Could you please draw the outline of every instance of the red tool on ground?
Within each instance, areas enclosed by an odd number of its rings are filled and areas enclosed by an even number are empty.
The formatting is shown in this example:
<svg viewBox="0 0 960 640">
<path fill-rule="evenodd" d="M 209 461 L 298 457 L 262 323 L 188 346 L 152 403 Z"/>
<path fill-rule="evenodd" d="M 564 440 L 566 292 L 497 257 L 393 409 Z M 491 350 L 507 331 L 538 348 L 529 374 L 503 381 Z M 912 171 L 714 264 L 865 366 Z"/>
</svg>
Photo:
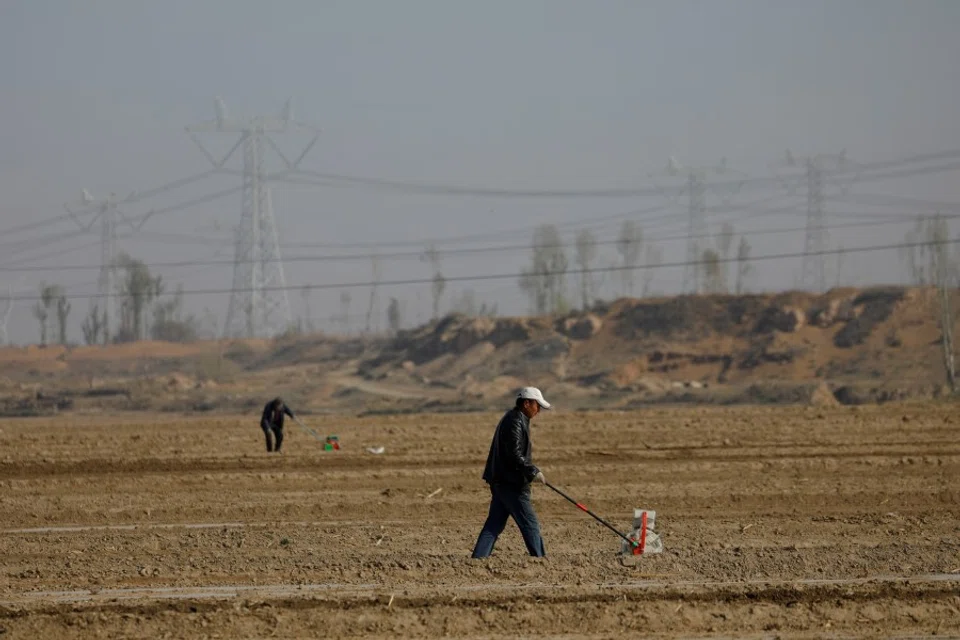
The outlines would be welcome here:
<svg viewBox="0 0 960 640">
<path fill-rule="evenodd" d="M 632 538 L 623 533 L 594 513 L 588 508 L 548 482 L 545 482 L 546 486 L 557 493 L 615 533 L 626 542 L 629 546 L 633 555 L 639 555 L 643 554 L 645 545 L 646 525 L 646 516 L 644 513 L 644 522 L 642 527 L 640 527 L 640 539 Z"/>
</svg>

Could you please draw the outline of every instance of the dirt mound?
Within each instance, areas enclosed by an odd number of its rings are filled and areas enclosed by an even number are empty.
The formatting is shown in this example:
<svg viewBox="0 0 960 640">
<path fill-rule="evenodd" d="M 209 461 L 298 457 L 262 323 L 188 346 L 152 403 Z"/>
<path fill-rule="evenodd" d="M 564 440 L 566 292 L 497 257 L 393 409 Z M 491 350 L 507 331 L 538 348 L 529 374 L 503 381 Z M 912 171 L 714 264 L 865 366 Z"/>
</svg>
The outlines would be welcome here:
<svg viewBox="0 0 960 640">
<path fill-rule="evenodd" d="M 905 290 L 901 288 L 887 288 L 867 291 L 856 297 L 852 302 L 852 307 L 859 310 L 844 326 L 835 336 L 834 342 L 837 347 L 847 348 L 864 343 L 874 330 L 882 323 L 888 319 L 905 296 Z"/>
<path fill-rule="evenodd" d="M 688 295 L 669 298 L 621 299 L 557 317 L 471 317 L 457 313 L 390 336 L 333 337 L 320 334 L 287 336 L 274 340 L 235 340 L 184 345 L 154 342 L 98 347 L 33 347 L 0 349 L 0 373 L 14 385 L 38 383 L 62 387 L 79 386 L 95 377 L 121 388 L 130 380 L 158 379 L 146 406 L 172 406 L 190 390 L 211 392 L 217 406 L 241 408 L 266 387 L 304 398 L 314 408 L 365 410 L 367 396 L 415 396 L 449 404 L 452 391 L 495 403 L 504 396 L 503 384 L 570 385 L 592 398 L 599 394 L 627 402 L 639 393 L 644 399 L 687 402 L 770 401 L 829 403 L 829 389 L 842 404 L 930 395 L 945 379 L 940 351 L 937 300 L 930 290 L 879 286 L 868 289 L 836 289 L 821 295 L 802 292 L 741 295 Z M 335 380 L 347 376 L 376 385 L 377 393 L 337 394 Z M 810 398 L 817 385 L 827 385 Z"/>
<path fill-rule="evenodd" d="M 449 353 L 462 354 L 480 342 L 490 342 L 496 349 L 515 342 L 524 342 L 541 335 L 553 333 L 549 320 L 544 318 L 471 318 L 461 314 L 452 314 L 442 319 L 412 330 L 399 332 L 396 337 L 384 350 L 387 356 L 402 354 L 415 364 L 420 364 Z"/>
<path fill-rule="evenodd" d="M 826 407 L 837 406 L 841 403 L 837 399 L 834 394 L 825 383 L 819 383 L 813 390 L 810 396 L 809 403 L 813 406 L 821 406 Z"/>
</svg>

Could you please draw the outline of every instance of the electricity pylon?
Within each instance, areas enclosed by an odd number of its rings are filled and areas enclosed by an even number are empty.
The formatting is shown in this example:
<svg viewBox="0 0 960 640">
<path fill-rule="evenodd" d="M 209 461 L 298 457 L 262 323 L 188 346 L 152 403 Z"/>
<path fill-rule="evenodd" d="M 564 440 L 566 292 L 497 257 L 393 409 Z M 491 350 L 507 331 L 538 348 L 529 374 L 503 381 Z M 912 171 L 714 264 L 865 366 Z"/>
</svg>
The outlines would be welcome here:
<svg viewBox="0 0 960 640">
<path fill-rule="evenodd" d="M 186 131 L 216 169 L 221 169 L 237 149 L 242 146 L 243 161 L 241 218 L 237 233 L 232 290 L 223 335 L 235 337 L 273 337 L 285 331 L 291 326 L 292 321 L 275 220 L 272 209 L 268 184 L 269 176 L 265 171 L 267 146 L 271 147 L 284 163 L 287 170 L 295 170 L 318 139 L 319 133 L 315 128 L 292 120 L 291 105 L 288 100 L 279 117 L 259 116 L 243 119 L 229 117 L 222 99 L 215 98 L 215 120 L 187 127 Z M 291 162 L 282 153 L 269 134 L 291 131 L 291 128 L 313 132 L 313 137 L 296 160 Z M 205 148 L 195 134 L 203 132 L 239 134 L 239 139 L 222 159 L 218 160 Z"/>
<path fill-rule="evenodd" d="M 706 217 L 706 196 L 708 188 L 706 181 L 710 175 L 744 174 L 727 166 L 726 158 L 722 158 L 718 164 L 713 166 L 697 167 L 683 166 L 671 155 L 664 173 L 668 176 L 686 177 L 686 185 L 679 191 L 678 195 L 686 194 L 688 198 L 686 251 L 681 288 L 681 293 L 702 293 L 703 289 L 702 268 L 700 263 L 703 258 L 703 248 L 708 241 L 709 233 Z M 733 189 L 738 190 L 741 183 L 732 183 Z M 719 188 L 717 184 L 712 188 Z"/>
<path fill-rule="evenodd" d="M 801 270 L 801 287 L 821 293 L 826 290 L 826 276 L 823 252 L 827 250 L 827 232 L 825 226 L 824 205 L 824 192 L 828 173 L 832 171 L 841 171 L 849 167 L 845 149 L 836 154 L 821 154 L 799 158 L 787 149 L 784 163 L 786 167 L 803 167 L 807 191 L 807 214 L 804 247 Z"/>
<path fill-rule="evenodd" d="M 112 335 L 112 331 L 116 326 L 115 308 L 117 257 L 117 220 L 122 219 L 129 222 L 118 209 L 116 195 L 111 193 L 107 198 L 96 201 L 86 189 L 82 189 L 79 208 L 72 208 L 69 204 L 64 207 L 82 230 L 87 231 L 99 220 L 101 232 L 101 259 L 98 280 L 98 299 L 103 301 L 102 317 L 103 325 L 103 343 L 108 344 Z M 77 215 L 87 214 L 92 212 L 96 214 L 88 223 L 82 223 Z"/>
</svg>

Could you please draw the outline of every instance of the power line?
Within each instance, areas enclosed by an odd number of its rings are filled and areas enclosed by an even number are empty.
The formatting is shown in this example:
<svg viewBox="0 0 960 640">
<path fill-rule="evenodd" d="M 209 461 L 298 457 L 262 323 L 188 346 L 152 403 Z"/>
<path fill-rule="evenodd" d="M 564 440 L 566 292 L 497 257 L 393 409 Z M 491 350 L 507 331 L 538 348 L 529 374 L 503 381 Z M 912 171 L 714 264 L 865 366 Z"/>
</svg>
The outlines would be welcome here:
<svg viewBox="0 0 960 640">
<path fill-rule="evenodd" d="M 512 195 L 527 197 L 629 197 L 662 195 L 662 188 L 650 187 L 629 189 L 533 190 L 516 190 L 497 188 L 413 182 L 305 171 L 283 171 L 265 176 L 269 181 L 294 182 L 292 175 L 314 176 L 328 181 L 379 187 L 394 187 L 444 195 L 480 195 L 496 197 L 508 197 Z M 181 178 L 155 188 L 134 191 L 126 197 L 117 200 L 117 204 L 129 204 L 147 199 L 164 192 L 190 184 L 215 175 L 237 173 L 224 168 L 215 158 L 216 167 L 192 176 Z M 918 154 L 897 159 L 859 164 L 858 171 L 875 171 L 900 167 L 906 165 L 956 159 L 960 156 L 960 149 L 924 154 Z M 960 168 L 960 162 L 943 165 L 910 169 L 866 176 L 871 179 L 883 179 L 950 171 Z M 61 215 L 56 217 L 0 230 L 0 236 L 7 236 L 20 232 L 60 223 L 70 219 L 70 215 Z M 746 187 L 773 185 L 782 178 L 764 177 L 706 185 L 731 187 L 740 184 Z M 311 180 L 303 180 L 298 183 L 316 186 L 332 186 Z M 95 209 L 75 212 L 79 217 L 96 213 Z"/>
<path fill-rule="evenodd" d="M 300 242 L 282 243 L 281 248 L 309 248 L 354 249 L 420 246 L 465 243 L 502 238 L 505 235 L 533 231 L 538 225 L 529 225 L 524 227 L 488 232 L 424 240 L 362 243 L 320 243 Z M 118 239 L 137 237 L 142 240 L 157 239 L 171 239 L 181 243 L 202 244 L 203 246 L 233 244 L 233 240 L 181 233 L 153 231 L 139 231 L 145 217 L 140 217 L 141 223 L 130 227 L 138 230 L 137 235 L 128 234 L 118 235 Z M 582 226 L 590 226 L 595 227 L 598 223 L 626 219 L 641 215 L 663 211 L 667 208 L 664 204 L 597 217 L 583 218 L 553 224 L 559 228 L 570 228 Z M 779 194 L 735 207 L 723 207 L 709 208 L 710 212 L 739 211 L 752 209 L 762 204 L 789 196 Z M 224 195 L 225 192 L 219 192 L 184 202 L 164 210 L 184 209 L 196 205 L 199 199 L 203 201 Z M 665 215 L 642 220 L 646 224 L 675 220 L 675 215 L 672 213 Z M 62 254 L 57 253 L 20 259 L 13 264 L 42 259 Z M 56 235 L 50 242 L 70 239 L 77 236 L 73 232 Z M 75 247 L 64 252 L 72 252 L 82 247 Z M 767 210 L 771 213 L 789 208 Z M 237 192 L 240 188 L 231 188 L 228 192 Z M 94 246 L 97 242 L 82 246 L 85 247 Z M 0 268 L 11 263 L 0 263 Z M 29 250 L 37 247 L 28 247 L 23 250 Z M 22 243 L 13 243 L 21 247 Z M 50 243 L 46 242 L 38 246 Z"/>
<path fill-rule="evenodd" d="M 859 171 L 867 171 L 900 167 L 904 165 L 941 160 L 954 159 L 960 156 L 960 149 L 935 153 L 917 155 L 881 162 L 858 164 Z M 216 174 L 231 174 L 236 173 L 221 167 L 193 176 L 176 180 L 160 187 L 142 191 L 135 191 L 125 198 L 117 200 L 117 204 L 137 202 L 162 192 L 185 185 Z M 860 175 L 858 181 L 863 182 L 954 171 L 960 168 L 960 163 L 954 163 L 897 170 L 869 175 Z M 151 211 L 140 218 L 142 227 L 143 218 L 173 211 L 234 192 L 239 189 L 230 189 L 183 204 Z M 10 235 L 19 231 L 37 228 L 70 219 L 70 215 L 63 215 L 52 219 L 0 230 L 0 236 Z M 739 182 L 730 181 L 723 183 L 709 184 L 705 186 L 752 186 L 773 185 L 778 181 L 783 182 L 783 177 L 749 179 Z M 662 195 L 662 189 L 657 187 L 631 190 L 629 195 L 616 190 L 616 195 L 650 196 Z M 289 170 L 265 176 L 268 181 L 288 182 Z M 89 215 L 96 210 L 76 212 L 76 215 Z M 545 192 L 523 192 L 527 196 L 538 195 Z M 549 191 L 545 193 L 558 194 L 562 197 L 563 191 Z M 315 186 L 326 186 L 315 182 L 303 182 Z M 441 238 L 434 242 L 439 243 L 448 241 Z M 590 192 L 572 192 L 581 195 Z M 57 234 L 61 237 L 71 237 L 69 235 Z M 373 179 L 374 183 L 379 184 L 378 179 Z M 368 180 L 362 177 L 357 180 Z M 48 238 L 50 242 L 57 240 Z"/>
<path fill-rule="evenodd" d="M 32 230 L 59 223 L 73 218 L 70 214 L 62 214 L 62 215 L 52 218 L 45 219 L 43 220 L 9 228 L 0 231 L 0 235 L 5 237 L 25 231 Z"/>
<path fill-rule="evenodd" d="M 499 239 L 506 235 L 533 231 L 538 225 L 529 225 L 494 231 L 409 241 L 363 242 L 343 243 L 281 242 L 281 249 L 298 248 L 356 249 L 423 246 L 467 243 Z M 137 238 L 141 240 L 168 239 L 183 243 L 207 245 L 214 244 L 233 244 L 233 240 L 202 235 L 139 229 L 146 217 L 150 215 L 188 208 L 197 204 L 240 191 L 239 187 L 210 194 L 169 207 L 149 212 L 144 216 L 132 219 L 141 221 L 136 237 L 128 233 L 117 238 Z M 561 229 L 584 227 L 595 227 L 599 224 L 626 219 L 667 210 L 666 204 L 642 208 L 638 208 L 597 217 L 584 217 L 551 224 Z M 792 196 L 777 194 L 766 198 L 736 206 L 711 207 L 706 210 L 711 213 L 749 210 L 768 202 Z M 669 214 L 641 220 L 646 224 L 675 220 L 675 214 Z M 73 233 L 57 235 L 54 239 L 68 239 L 74 237 Z M 770 211 L 787 211 L 790 207 Z M 19 246 L 23 243 L 13 243 Z"/>
<path fill-rule="evenodd" d="M 153 231 L 143 231 L 138 233 L 135 239 L 140 242 L 155 242 L 167 243 L 174 241 L 180 244 L 198 244 L 208 247 L 212 245 L 219 246 L 233 246 L 234 241 L 226 238 L 217 238 L 209 236 L 190 235 L 185 233 Z"/>
<path fill-rule="evenodd" d="M 551 224 L 559 229 L 571 229 L 581 227 L 595 228 L 600 223 L 630 219 L 647 214 L 670 210 L 667 205 L 655 205 L 650 207 L 633 209 L 597 217 L 581 217 L 561 222 L 550 222 L 494 231 L 426 239 L 377 242 L 322 243 L 308 242 L 282 242 L 282 248 L 355 249 L 365 249 L 438 246 L 453 244 L 461 244 L 500 239 L 507 235 L 534 231 L 541 224 Z M 768 202 L 792 196 L 776 194 L 756 201 L 735 206 L 709 207 L 706 212 L 717 213 L 750 210 Z M 671 211 L 665 215 L 636 220 L 643 223 L 645 232 L 650 229 L 647 224 L 678 220 L 676 213 Z M 785 211 L 795 207 L 791 207 L 768 211 Z"/>
<path fill-rule="evenodd" d="M 99 245 L 99 240 L 93 242 L 49 253 L 21 258 L 16 260 L 0 263 L 0 270 L 3 270 L 3 267 L 16 267 L 28 263 L 35 262 L 53 257 L 60 257 L 66 254 L 93 247 Z M 85 265 L 85 268 L 92 268 L 92 265 Z"/>
<path fill-rule="evenodd" d="M 284 262 L 314 262 L 367 261 L 373 258 L 384 259 L 422 258 L 423 251 L 399 251 L 390 253 L 371 253 L 298 255 L 283 257 Z M 850 222 L 823 226 L 824 229 L 847 229 L 909 224 L 915 220 L 916 216 L 895 217 L 890 214 L 883 214 L 848 212 L 835 212 L 830 215 L 841 217 L 868 218 L 870 222 Z M 437 250 L 438 255 L 454 256 L 520 251 L 526 251 L 531 248 L 529 244 L 510 244 L 479 247 L 472 247 L 453 250 Z M 98 269 L 98 265 L 88 264 L 60 265 L 0 266 L 0 272 L 35 272 L 87 270 Z M 145 266 L 152 269 L 167 268 L 179 268 L 191 266 L 232 266 L 236 261 L 232 260 L 189 260 L 147 263 Z M 754 230 L 739 234 L 749 237 L 801 232 L 808 230 L 805 226 Z M 687 233 L 669 236 L 653 236 L 652 241 L 661 242 L 690 239 Z M 618 244 L 619 239 L 596 240 L 597 246 L 609 246 Z M 542 248 L 569 248 L 569 242 L 556 245 L 543 245 Z M 960 213 L 942 216 L 946 219 L 960 218 Z M 710 232 L 697 237 L 702 238 L 714 237 Z"/>
<path fill-rule="evenodd" d="M 239 186 L 229 189 L 209 194 L 174 205 L 151 211 L 139 217 L 129 218 L 124 217 L 123 221 L 127 223 L 133 230 L 139 230 L 148 218 L 156 214 L 177 211 L 208 202 L 240 191 Z M 77 237 L 76 231 L 53 233 L 41 236 L 0 244 L 0 249 L 14 248 L 12 251 L 5 251 L 5 256 L 23 252 Z M 66 214 L 60 219 L 72 219 L 71 215 Z M 91 212 L 76 215 L 87 215 Z M 139 225 L 133 222 L 139 220 Z M 5 232 L 0 232 L 0 235 L 5 235 Z"/>
<path fill-rule="evenodd" d="M 130 204 L 153 196 L 172 189 L 181 187 L 225 171 L 215 169 L 205 171 L 196 175 L 179 179 L 158 187 L 146 190 L 136 191 L 124 198 L 117 200 L 115 204 Z M 84 216 L 99 213 L 99 209 L 95 207 L 85 207 L 80 210 L 35 222 L 0 230 L 0 235 L 7 236 L 22 232 L 56 224 L 73 219 L 75 220 L 77 216 Z"/>
<path fill-rule="evenodd" d="M 842 196 L 828 199 L 837 201 L 852 202 L 865 205 L 899 207 L 922 207 L 927 209 L 940 210 L 960 211 L 960 203 L 934 201 L 917 198 L 892 195 L 870 194 L 847 194 Z"/>
<path fill-rule="evenodd" d="M 529 190 L 434 185 L 344 176 L 307 171 L 293 171 L 275 180 L 283 183 L 330 187 L 329 180 L 341 179 L 348 183 L 370 187 L 377 187 L 411 195 L 467 196 L 497 198 L 552 199 L 628 198 L 662 196 L 665 190 L 661 187 L 648 187 L 572 190 Z M 930 154 L 902 160 L 868 164 L 859 164 L 848 173 L 855 173 L 859 182 L 863 182 L 946 172 L 960 169 L 960 163 L 955 162 L 946 164 L 895 170 L 880 173 L 863 175 L 861 172 L 896 167 L 923 161 L 933 156 L 944 158 L 955 158 L 960 155 L 960 151 L 941 154 Z M 769 187 L 785 181 L 800 184 L 804 177 L 762 177 L 731 181 L 705 183 L 706 188 L 735 189 Z M 677 187 L 668 190 L 677 193 L 683 188 Z"/>
<path fill-rule="evenodd" d="M 398 286 L 432 283 L 433 277 L 401 279 L 384 281 L 363 281 L 301 285 L 284 285 L 283 290 L 318 290 L 371 287 Z M 816 255 L 824 256 L 828 255 L 862 253 L 942 244 L 949 245 L 960 243 L 960 239 L 941 241 L 906 242 L 818 251 Z M 543 275 L 569 275 L 669 268 L 689 266 L 687 261 L 676 261 L 651 265 L 639 265 L 611 266 L 550 272 Z M 444 278 L 448 282 L 490 281 L 520 278 L 522 274 L 518 272 L 505 273 L 481 274 L 466 276 L 452 276 Z M 750 257 L 748 262 L 762 262 L 809 257 L 809 253 L 801 251 L 775 254 L 768 254 Z M 181 295 L 210 295 L 232 293 L 235 289 L 214 288 L 208 289 L 182 290 Z M 701 265 L 710 263 L 725 264 L 737 262 L 740 258 L 734 257 L 714 260 L 696 260 Z M 66 296 L 71 299 L 82 298 L 98 298 L 100 294 L 75 294 Z M 14 296 L 13 300 L 39 300 L 41 296 Z"/>
<path fill-rule="evenodd" d="M 71 232 L 63 232 L 17 241 L 12 241 L 8 243 L 0 244 L 0 250 L 3 250 L 5 256 L 15 255 L 21 253 L 76 237 L 77 233 L 75 230 Z"/>
<path fill-rule="evenodd" d="M 302 176 L 306 179 L 301 184 L 310 184 L 309 178 L 389 189 L 403 192 L 436 195 L 450 195 L 496 197 L 541 198 L 623 198 L 662 195 L 663 189 L 655 187 L 593 189 L 514 189 L 418 182 L 365 177 L 305 170 L 291 171 L 294 176 Z M 960 149 L 940 152 L 917 155 L 905 158 L 857 165 L 855 170 L 859 172 L 892 168 L 910 164 L 960 158 Z M 782 180 L 776 176 L 705 184 L 706 188 L 773 185 Z M 282 181 L 294 182 L 293 179 L 286 178 Z"/>
<path fill-rule="evenodd" d="M 286 248 L 362 249 L 367 248 L 410 247 L 415 246 L 423 247 L 431 245 L 465 244 L 477 241 L 497 240 L 511 234 L 531 232 L 541 225 L 526 225 L 526 226 L 487 232 L 418 240 L 408 240 L 377 242 L 331 243 L 290 242 L 281 244 Z M 661 212 L 668 208 L 664 205 L 658 205 L 649 207 L 634 209 L 614 214 L 607 215 L 596 218 L 583 218 L 557 223 L 541 223 L 552 224 L 559 228 L 566 228 L 595 225 L 596 223 L 626 219 L 645 214 Z"/>
</svg>

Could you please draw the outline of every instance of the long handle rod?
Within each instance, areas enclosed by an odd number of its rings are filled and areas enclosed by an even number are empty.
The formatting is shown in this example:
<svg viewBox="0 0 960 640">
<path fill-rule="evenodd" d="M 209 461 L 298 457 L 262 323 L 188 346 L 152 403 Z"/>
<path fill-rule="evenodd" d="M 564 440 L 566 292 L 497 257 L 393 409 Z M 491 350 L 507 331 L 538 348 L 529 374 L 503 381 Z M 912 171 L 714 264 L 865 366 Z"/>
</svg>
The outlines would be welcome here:
<svg viewBox="0 0 960 640">
<path fill-rule="evenodd" d="M 323 439 L 314 431 L 314 430 L 308 427 L 301 422 L 298 417 L 293 417 L 293 420 L 303 429 L 319 441 Z"/>
<path fill-rule="evenodd" d="M 582 511 L 586 513 L 615 533 L 621 538 L 633 547 L 637 547 L 640 544 L 635 540 L 631 539 L 603 519 L 594 513 L 584 505 L 571 497 L 564 492 L 546 481 L 545 485 L 573 504 Z"/>
</svg>

